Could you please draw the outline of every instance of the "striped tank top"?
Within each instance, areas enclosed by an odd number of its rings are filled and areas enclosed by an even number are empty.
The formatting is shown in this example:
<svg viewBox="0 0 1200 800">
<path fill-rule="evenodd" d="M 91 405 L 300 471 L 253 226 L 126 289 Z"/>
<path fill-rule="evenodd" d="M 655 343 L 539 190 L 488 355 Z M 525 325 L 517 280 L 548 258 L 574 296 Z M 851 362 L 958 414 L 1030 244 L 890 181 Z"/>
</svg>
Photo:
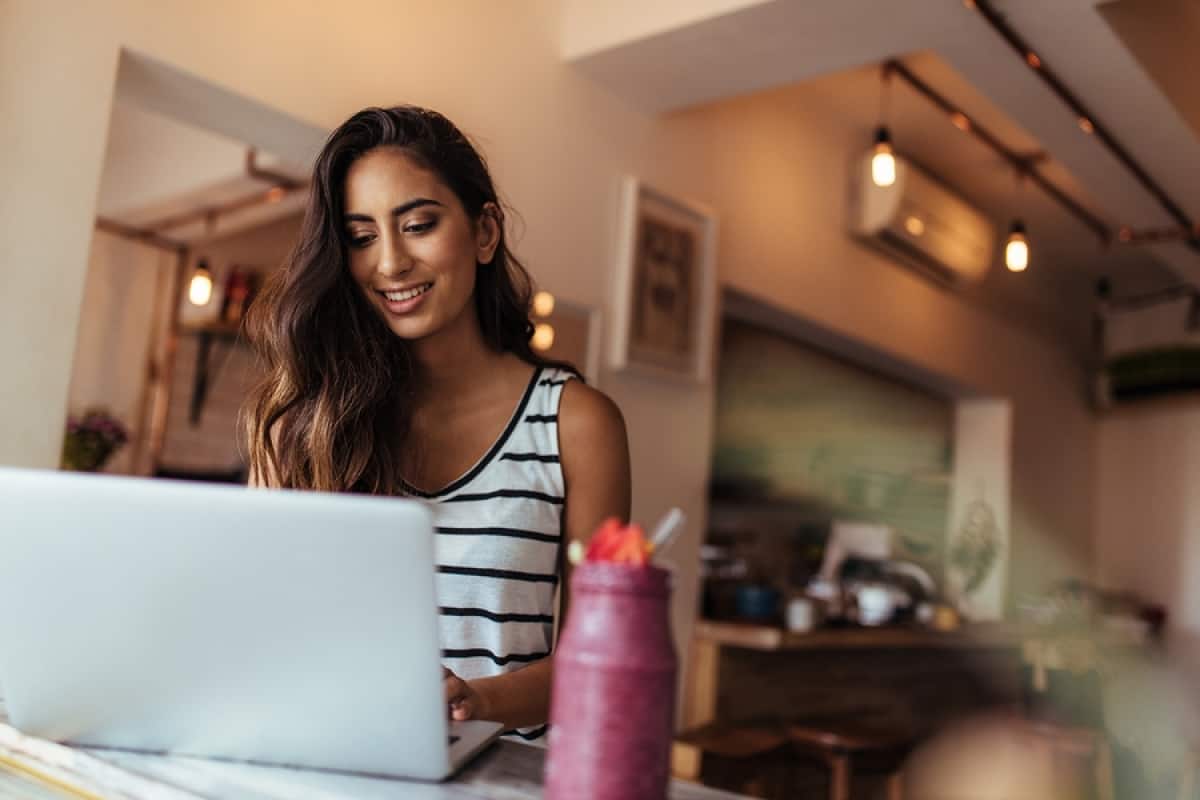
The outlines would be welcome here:
<svg viewBox="0 0 1200 800">
<path fill-rule="evenodd" d="M 566 493 L 559 455 L 557 417 L 564 384 L 576 375 L 564 369 L 545 367 L 536 369 L 507 427 L 486 454 L 465 475 L 433 494 L 406 485 L 407 493 L 431 503 L 435 521 L 436 585 L 444 663 L 464 680 L 506 673 L 550 655 L 563 536 L 562 517 Z M 546 726 L 511 732 L 529 741 L 542 738 Z"/>
</svg>

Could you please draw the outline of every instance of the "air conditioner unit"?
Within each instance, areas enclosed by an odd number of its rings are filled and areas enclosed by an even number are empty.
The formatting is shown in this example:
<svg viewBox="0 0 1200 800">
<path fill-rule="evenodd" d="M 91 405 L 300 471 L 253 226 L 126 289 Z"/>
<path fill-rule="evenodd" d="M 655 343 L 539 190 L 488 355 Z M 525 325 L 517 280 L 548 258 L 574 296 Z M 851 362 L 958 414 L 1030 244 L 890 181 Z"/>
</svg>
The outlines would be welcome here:
<svg viewBox="0 0 1200 800">
<path fill-rule="evenodd" d="M 872 181 L 871 164 L 872 153 L 868 152 L 859 163 L 851 194 L 852 233 L 910 266 L 940 281 L 950 284 L 981 280 L 995 258 L 996 232 L 990 220 L 962 199 L 911 163 L 897 157 L 895 182 L 888 186 L 878 186 Z"/>
</svg>

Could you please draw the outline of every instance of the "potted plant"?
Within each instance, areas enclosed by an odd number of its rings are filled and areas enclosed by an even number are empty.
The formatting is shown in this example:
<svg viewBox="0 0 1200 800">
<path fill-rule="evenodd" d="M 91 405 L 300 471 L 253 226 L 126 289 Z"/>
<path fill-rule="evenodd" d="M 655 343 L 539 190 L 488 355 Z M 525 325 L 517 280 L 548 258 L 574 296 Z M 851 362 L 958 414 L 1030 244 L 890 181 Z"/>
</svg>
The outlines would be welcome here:
<svg viewBox="0 0 1200 800">
<path fill-rule="evenodd" d="M 89 409 L 80 417 L 72 416 L 68 418 L 61 460 L 62 468 L 68 470 L 94 472 L 99 471 L 115 452 L 128 442 L 128 432 L 122 423 L 104 409 Z"/>
</svg>

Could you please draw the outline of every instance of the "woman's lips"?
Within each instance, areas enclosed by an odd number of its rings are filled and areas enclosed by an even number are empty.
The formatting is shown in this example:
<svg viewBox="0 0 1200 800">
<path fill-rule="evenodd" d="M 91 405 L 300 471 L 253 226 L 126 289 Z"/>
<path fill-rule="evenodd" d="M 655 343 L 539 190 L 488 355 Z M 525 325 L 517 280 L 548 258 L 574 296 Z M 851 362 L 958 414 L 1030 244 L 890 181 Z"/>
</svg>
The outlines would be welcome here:
<svg viewBox="0 0 1200 800">
<path fill-rule="evenodd" d="M 382 299 L 385 307 L 390 313 L 400 315 L 410 313 L 420 305 L 432 287 L 432 282 L 427 282 L 411 289 L 403 291 L 379 291 L 378 293 Z"/>
</svg>

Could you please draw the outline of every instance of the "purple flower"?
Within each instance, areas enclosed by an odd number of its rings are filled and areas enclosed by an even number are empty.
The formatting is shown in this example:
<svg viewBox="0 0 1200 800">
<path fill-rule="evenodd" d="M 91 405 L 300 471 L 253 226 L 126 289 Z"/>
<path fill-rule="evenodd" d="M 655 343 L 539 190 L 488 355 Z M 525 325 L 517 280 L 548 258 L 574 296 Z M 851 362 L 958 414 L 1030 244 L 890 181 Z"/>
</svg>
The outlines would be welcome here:
<svg viewBox="0 0 1200 800">
<path fill-rule="evenodd" d="M 64 449 L 64 464 L 73 469 L 98 469 L 119 448 L 128 442 L 129 436 L 124 426 L 107 412 L 99 409 L 88 409 L 81 420 L 73 416 L 68 416 Z"/>
</svg>

